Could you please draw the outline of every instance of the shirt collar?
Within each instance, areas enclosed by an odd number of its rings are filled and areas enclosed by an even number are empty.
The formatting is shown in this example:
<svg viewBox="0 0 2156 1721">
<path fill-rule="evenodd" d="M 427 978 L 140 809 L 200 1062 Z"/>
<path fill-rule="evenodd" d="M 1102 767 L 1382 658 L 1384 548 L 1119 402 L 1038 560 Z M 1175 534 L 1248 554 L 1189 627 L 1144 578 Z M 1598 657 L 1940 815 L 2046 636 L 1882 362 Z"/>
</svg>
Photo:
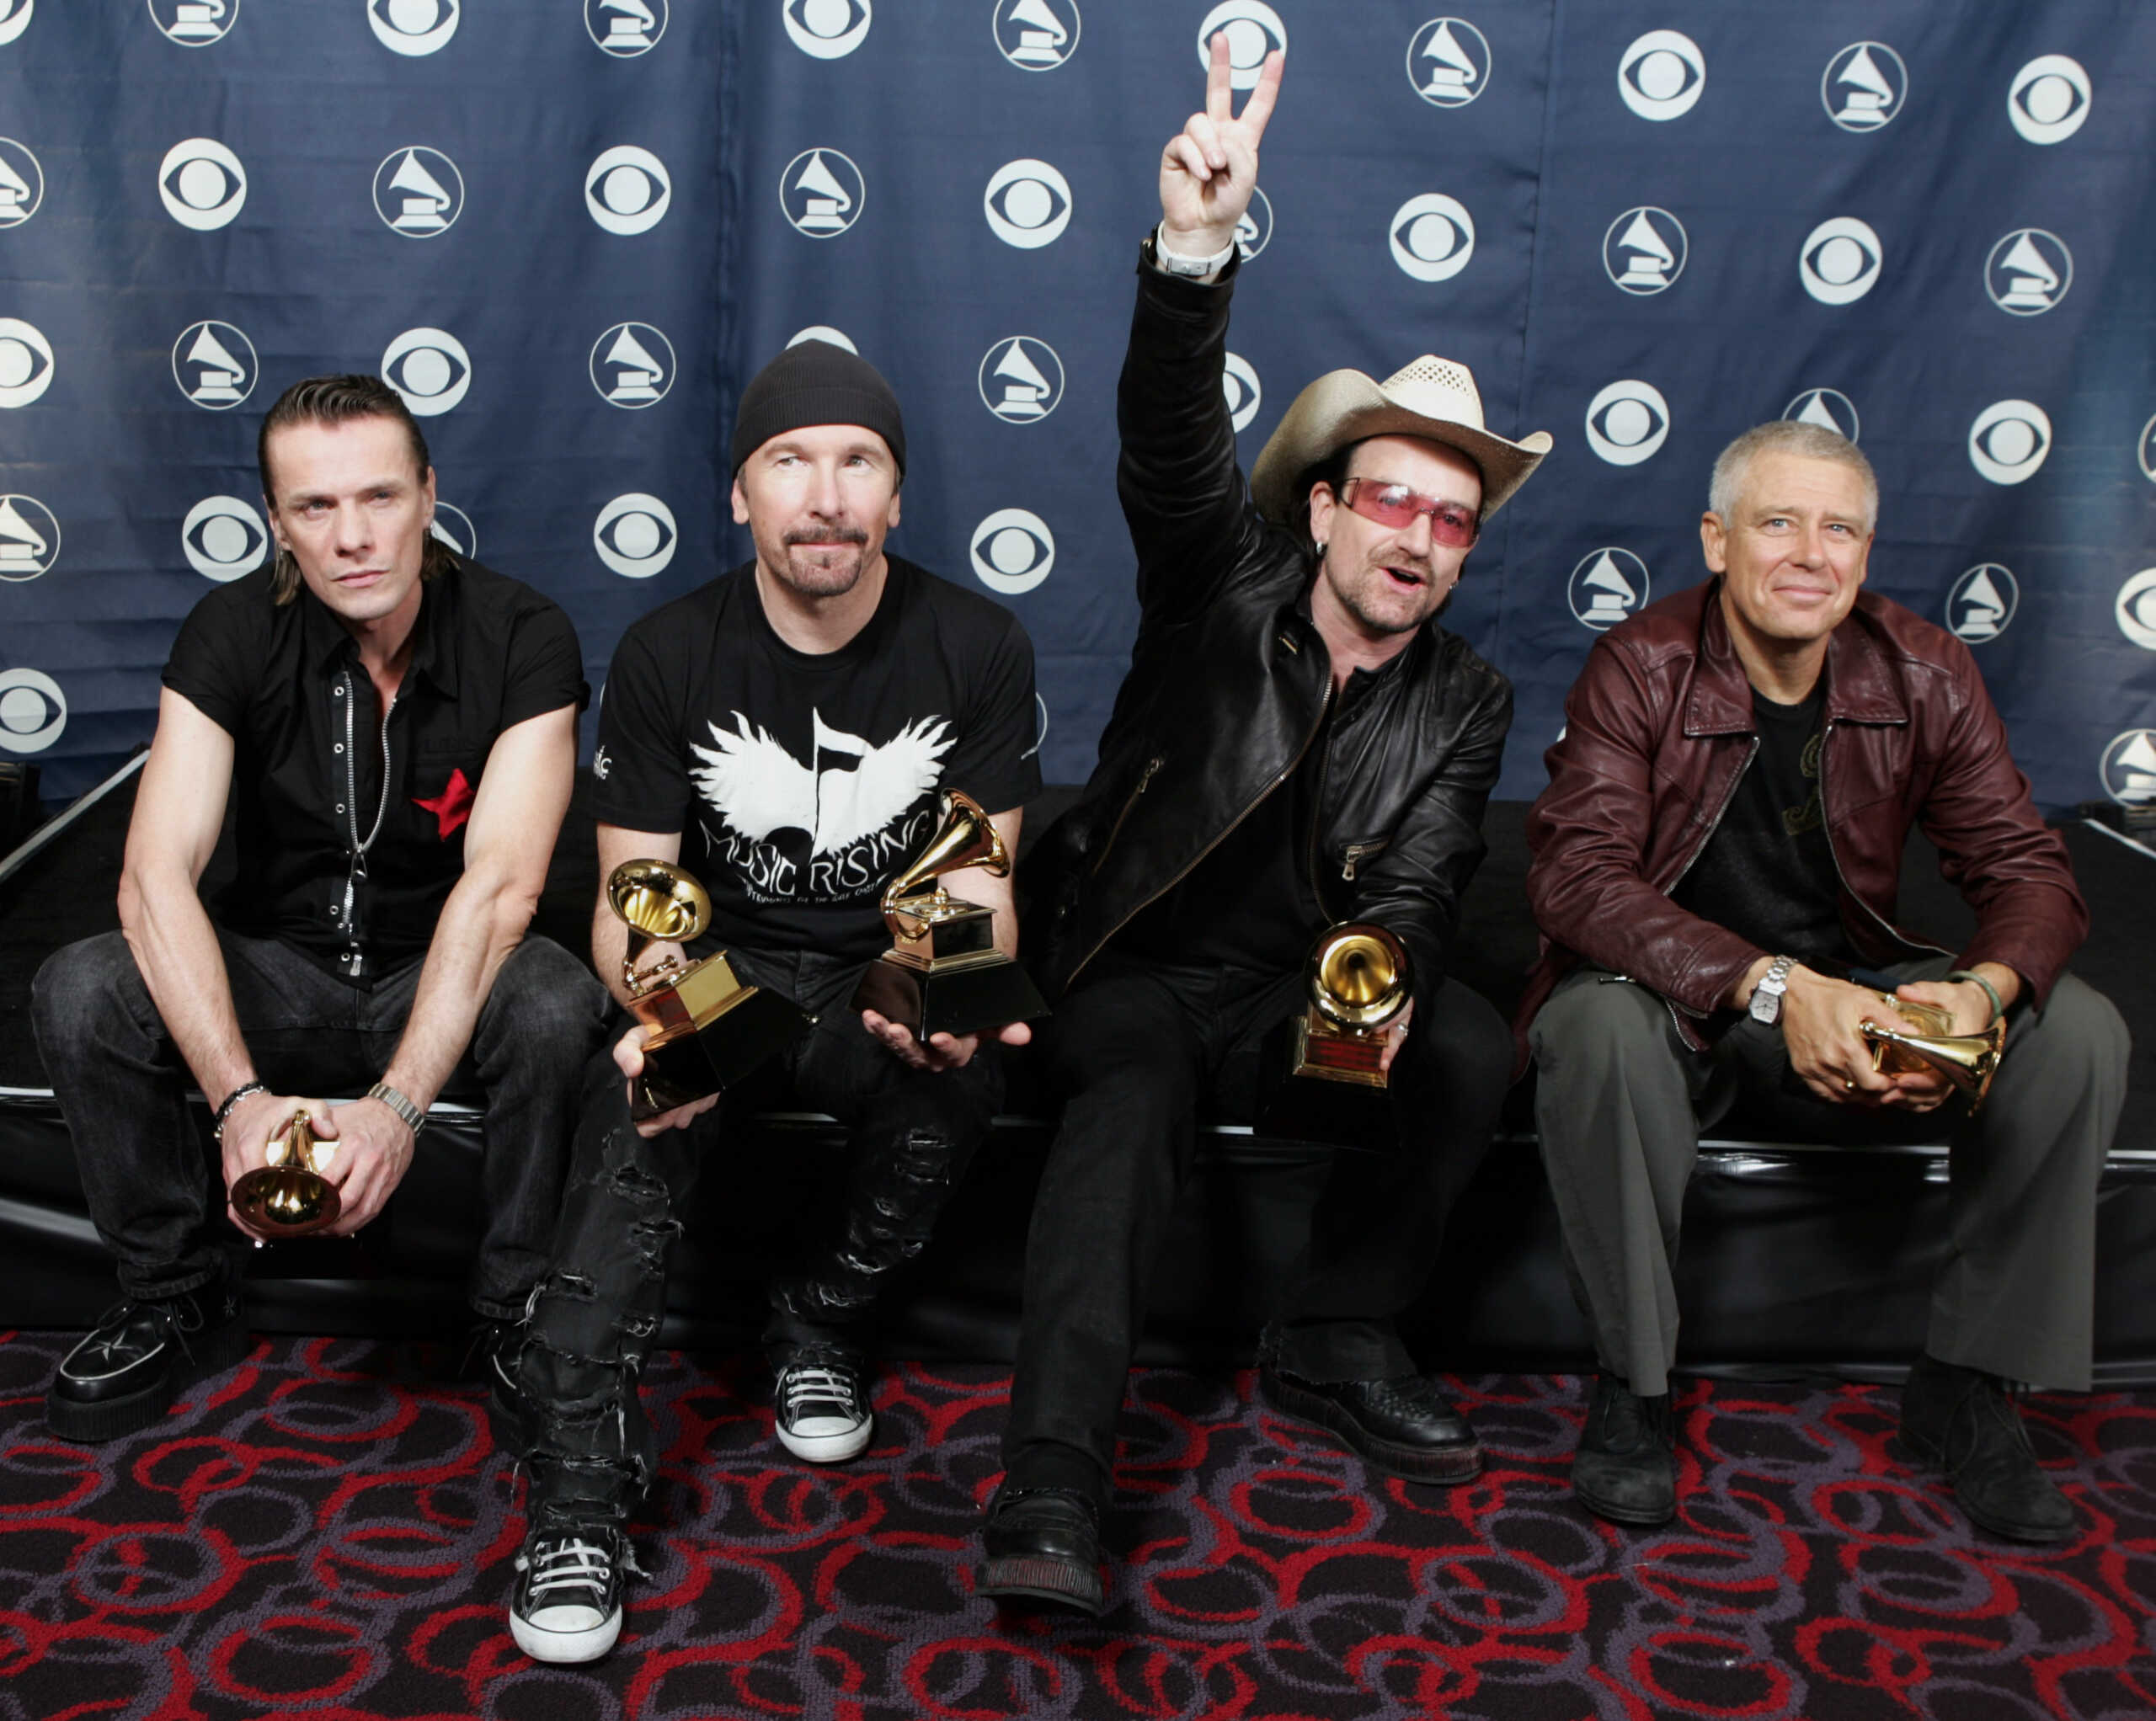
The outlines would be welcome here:
<svg viewBox="0 0 2156 1721">
<path fill-rule="evenodd" d="M 1829 637 L 1824 676 L 1828 689 L 1826 715 L 1831 720 L 1892 723 L 1908 722 L 1908 714 L 1885 653 L 1873 635 L 1862 597 Z M 1689 735 L 1749 733 L 1754 729 L 1751 685 L 1733 644 L 1719 600 L 1720 575 L 1706 587 L 1699 662 L 1686 705 L 1684 730 Z"/>
<path fill-rule="evenodd" d="M 454 564 L 422 587 L 421 607 L 414 626 L 413 656 L 406 679 L 422 678 L 446 699 L 455 699 L 459 684 L 455 621 L 456 588 Z M 332 612 L 302 580 L 295 600 L 300 607 L 305 659 L 311 667 L 326 674 L 357 662 L 356 643 Z"/>
</svg>

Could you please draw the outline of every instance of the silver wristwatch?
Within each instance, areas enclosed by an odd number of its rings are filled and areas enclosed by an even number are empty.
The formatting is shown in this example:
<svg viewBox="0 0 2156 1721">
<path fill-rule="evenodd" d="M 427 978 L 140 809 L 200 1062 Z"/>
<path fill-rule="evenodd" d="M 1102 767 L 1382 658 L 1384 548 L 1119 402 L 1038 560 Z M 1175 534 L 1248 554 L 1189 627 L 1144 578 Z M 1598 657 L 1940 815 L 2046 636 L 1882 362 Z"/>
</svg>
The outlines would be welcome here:
<svg viewBox="0 0 2156 1721">
<path fill-rule="evenodd" d="M 1749 998 L 1748 1012 L 1752 1018 L 1769 1026 L 1777 1025 L 1780 1018 L 1789 973 L 1796 963 L 1793 956 L 1776 956 Z"/>
<path fill-rule="evenodd" d="M 380 1101 L 403 1120 L 416 1137 L 424 1127 L 425 1115 L 401 1091 L 384 1083 L 378 1082 L 369 1089 L 366 1097 Z"/>
</svg>

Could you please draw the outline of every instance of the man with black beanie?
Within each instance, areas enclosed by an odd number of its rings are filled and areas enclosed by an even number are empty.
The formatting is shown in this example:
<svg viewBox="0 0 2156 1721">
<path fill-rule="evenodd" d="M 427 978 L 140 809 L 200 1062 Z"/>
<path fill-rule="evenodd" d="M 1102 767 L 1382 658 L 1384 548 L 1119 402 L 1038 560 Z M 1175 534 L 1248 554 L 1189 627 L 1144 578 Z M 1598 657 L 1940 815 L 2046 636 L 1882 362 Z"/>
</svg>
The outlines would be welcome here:
<svg viewBox="0 0 2156 1721">
<path fill-rule="evenodd" d="M 812 1021 L 777 1058 L 806 1107 L 835 1114 L 850 1130 L 851 1184 L 821 1244 L 768 1287 L 777 1436 L 798 1457 L 828 1463 L 856 1457 L 871 1439 L 863 1325 L 881 1289 L 920 1249 L 1001 1101 L 1002 1073 L 985 1039 L 1022 1043 L 1027 1027 L 919 1042 L 907 1028 L 850 1006 L 862 971 L 890 944 L 879 896 L 937 828 L 941 794 L 961 790 L 980 803 L 1015 851 L 1022 804 L 1038 791 L 1032 647 L 1010 612 L 883 551 L 899 515 L 906 448 L 899 404 L 884 378 L 851 351 L 814 339 L 788 348 L 744 390 L 732 443 L 734 519 L 750 529 L 755 558 L 644 617 L 623 635 L 608 676 L 593 768 L 601 898 L 594 914 L 593 960 L 622 1002 L 627 930 L 604 901 L 604 881 L 622 861 L 646 857 L 680 863 L 709 892 L 709 925 L 686 946 L 658 943 L 638 953 L 639 968 L 724 951 L 740 980 L 789 997 Z M 604 1654 L 620 1632 L 627 1512 L 652 1479 L 657 1452 L 635 1380 L 663 1315 L 666 1257 L 680 1202 L 729 1122 L 715 1097 L 632 1124 L 624 1082 L 643 1069 L 640 1025 L 594 1063 L 553 1260 L 533 1297 L 520 1377 L 534 1415 L 522 1437 L 531 1478 L 528 1528 L 510 1612 L 515 1641 L 542 1661 L 582 1662 Z M 998 945 L 1016 949 L 1010 883 L 973 868 L 942 876 L 952 893 L 993 908 Z"/>
</svg>

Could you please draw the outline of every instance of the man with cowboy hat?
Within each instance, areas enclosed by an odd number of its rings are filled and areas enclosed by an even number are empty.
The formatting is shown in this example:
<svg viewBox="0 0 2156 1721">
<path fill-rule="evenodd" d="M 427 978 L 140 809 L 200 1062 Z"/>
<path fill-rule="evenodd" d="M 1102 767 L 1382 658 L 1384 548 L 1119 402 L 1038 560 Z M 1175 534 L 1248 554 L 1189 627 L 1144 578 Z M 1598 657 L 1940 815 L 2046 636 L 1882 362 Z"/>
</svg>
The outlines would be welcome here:
<svg viewBox="0 0 2156 1721">
<path fill-rule="evenodd" d="M 1044 1071 L 1065 1106 L 1033 1212 L 1003 1483 L 988 1510 L 978 1590 L 1100 1612 L 1099 1516 L 1109 1497 L 1116 1417 L 1172 1203 L 1192 1165 L 1196 1108 L 1250 1116 L 1262 1040 L 1303 1004 L 1312 939 L 1335 922 L 1374 921 L 1406 947 L 1413 1001 L 1382 1047 L 1402 1136 L 1401 1152 L 1335 1155 L 1281 1281 L 1262 1351 L 1261 1390 L 1276 1409 L 1327 1427 L 1374 1468 L 1414 1482 L 1457 1483 L 1481 1468 L 1473 1432 L 1405 1350 L 1393 1323 L 1428 1279 L 1450 1202 L 1486 1148 L 1506 1085 L 1508 1038 L 1496 1010 L 1446 974 L 1460 897 L 1486 849 L 1479 829 L 1512 715 L 1508 683 L 1436 623 L 1483 523 L 1522 484 L 1551 444 L 1540 432 L 1517 444 L 1488 432 L 1466 368 L 1425 355 L 1384 381 L 1335 370 L 1304 391 L 1262 453 L 1246 501 L 1221 385 L 1238 223 L 1256 185 L 1257 145 L 1281 81 L 1280 56 L 1269 59 L 1241 116 L 1232 115 L 1225 37 L 1214 38 L 1206 105 L 1166 147 L 1159 175 L 1164 220 L 1142 247 L 1137 307 L 1119 393 L 1120 493 L 1137 552 L 1140 629 L 1091 781 L 1022 880 L 1037 973 L 1059 1002 L 1045 1035 Z"/>
</svg>

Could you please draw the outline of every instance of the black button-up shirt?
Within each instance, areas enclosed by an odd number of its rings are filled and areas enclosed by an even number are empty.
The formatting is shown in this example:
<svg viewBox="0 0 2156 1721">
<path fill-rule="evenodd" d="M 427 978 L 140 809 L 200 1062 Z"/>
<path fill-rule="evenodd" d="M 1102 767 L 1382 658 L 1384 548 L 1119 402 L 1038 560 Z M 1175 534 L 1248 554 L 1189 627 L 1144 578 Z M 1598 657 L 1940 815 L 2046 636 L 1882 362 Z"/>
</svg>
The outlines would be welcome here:
<svg viewBox="0 0 2156 1721">
<path fill-rule="evenodd" d="M 211 592 L 193 610 L 177 637 L 162 680 L 232 736 L 237 874 L 211 910 L 232 931 L 286 940 L 345 978 L 365 982 L 426 951 L 442 904 L 462 871 L 464 830 L 491 746 L 503 731 L 533 716 L 587 701 L 579 645 L 567 616 L 550 600 L 522 584 L 463 559 L 424 586 L 411 661 L 386 718 L 349 632 L 305 585 L 288 605 L 272 604 L 267 567 Z"/>
</svg>

